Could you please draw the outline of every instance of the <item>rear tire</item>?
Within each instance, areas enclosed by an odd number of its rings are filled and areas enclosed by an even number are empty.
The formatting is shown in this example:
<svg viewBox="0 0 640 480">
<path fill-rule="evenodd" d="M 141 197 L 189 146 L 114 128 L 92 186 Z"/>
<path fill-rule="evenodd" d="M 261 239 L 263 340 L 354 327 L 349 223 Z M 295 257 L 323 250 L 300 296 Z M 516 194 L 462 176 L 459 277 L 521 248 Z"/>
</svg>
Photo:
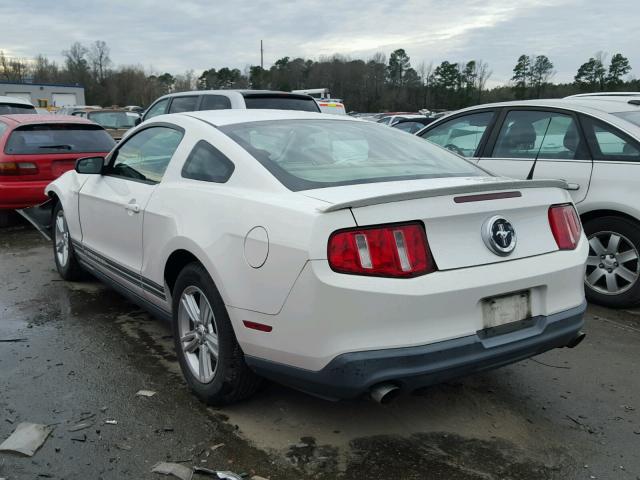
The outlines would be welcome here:
<svg viewBox="0 0 640 480">
<path fill-rule="evenodd" d="M 591 302 L 613 308 L 628 308 L 640 305 L 640 224 L 625 218 L 614 216 L 608 216 L 593 219 L 586 222 L 584 227 L 590 246 L 589 257 L 587 263 L 585 281 L 585 291 L 587 299 Z"/>
<path fill-rule="evenodd" d="M 173 312 L 173 332 L 175 348 L 182 372 L 190 388 L 199 399 L 210 405 L 224 405 L 234 403 L 249 397 L 260 387 L 261 380 L 245 363 L 243 353 L 237 341 L 227 312 L 221 297 L 214 283 L 204 268 L 199 263 L 190 263 L 180 272 L 174 286 L 172 298 Z"/>
<path fill-rule="evenodd" d="M 54 258 L 57 270 L 63 279 L 69 281 L 76 281 L 82 279 L 84 272 L 77 260 L 69 232 L 63 208 L 58 202 L 54 208 L 52 219 L 52 239 Z"/>
</svg>

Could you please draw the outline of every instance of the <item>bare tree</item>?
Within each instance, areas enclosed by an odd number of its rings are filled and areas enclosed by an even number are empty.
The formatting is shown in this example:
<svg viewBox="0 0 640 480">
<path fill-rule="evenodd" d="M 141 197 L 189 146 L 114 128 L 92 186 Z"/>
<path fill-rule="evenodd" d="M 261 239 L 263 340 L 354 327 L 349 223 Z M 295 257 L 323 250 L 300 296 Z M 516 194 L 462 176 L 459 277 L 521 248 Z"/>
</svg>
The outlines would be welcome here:
<svg viewBox="0 0 640 480">
<path fill-rule="evenodd" d="M 91 65 L 94 77 L 99 82 L 104 82 L 107 72 L 111 65 L 110 50 L 106 43 L 101 40 L 96 40 L 91 46 L 88 52 L 88 59 Z"/>
<path fill-rule="evenodd" d="M 14 57 L 9 57 L 5 55 L 3 51 L 0 51 L 0 77 L 10 82 L 25 82 L 28 72 L 28 65 L 26 60 Z"/>
<path fill-rule="evenodd" d="M 486 84 L 493 72 L 489 67 L 488 63 L 481 60 L 476 61 L 476 81 L 478 96 L 477 101 L 480 102 L 482 97 L 482 93 L 486 86 Z"/>
</svg>

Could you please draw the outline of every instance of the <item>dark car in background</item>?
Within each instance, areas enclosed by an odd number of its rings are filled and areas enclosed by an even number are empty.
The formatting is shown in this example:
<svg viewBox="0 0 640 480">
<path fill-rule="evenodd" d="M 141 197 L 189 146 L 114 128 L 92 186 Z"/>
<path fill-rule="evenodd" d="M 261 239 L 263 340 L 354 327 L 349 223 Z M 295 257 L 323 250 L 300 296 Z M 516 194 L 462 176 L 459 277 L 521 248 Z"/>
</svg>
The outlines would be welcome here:
<svg viewBox="0 0 640 480">
<path fill-rule="evenodd" d="M 0 224 L 5 223 L 10 211 L 35 205 L 47 200 L 44 191 L 45 186 L 68 170 L 73 169 L 78 158 L 88 156 L 105 156 L 116 143 L 104 128 L 86 119 L 70 116 L 21 114 L 0 116 Z"/>
<path fill-rule="evenodd" d="M 422 129 L 429 124 L 435 120 L 435 118 L 424 116 L 426 117 L 402 118 L 397 121 L 391 126 L 400 130 L 404 131 L 408 133 L 414 134 Z"/>
<path fill-rule="evenodd" d="M 197 91 L 174 93 L 163 96 L 156 100 L 145 112 L 142 117 L 142 121 L 162 114 L 209 110 L 236 109 L 269 109 L 320 112 L 320 108 L 314 99 L 309 95 L 284 92 L 261 90 L 208 90 L 204 91 Z"/>
</svg>

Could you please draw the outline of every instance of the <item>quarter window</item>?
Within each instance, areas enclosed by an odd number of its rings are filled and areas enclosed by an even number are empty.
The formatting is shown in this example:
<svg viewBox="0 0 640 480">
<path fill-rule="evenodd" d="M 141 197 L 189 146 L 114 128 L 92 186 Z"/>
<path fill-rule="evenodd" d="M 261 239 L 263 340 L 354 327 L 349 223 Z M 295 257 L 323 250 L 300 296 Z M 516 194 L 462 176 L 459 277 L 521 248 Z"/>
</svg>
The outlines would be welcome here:
<svg viewBox="0 0 640 480">
<path fill-rule="evenodd" d="M 217 149 L 204 140 L 200 140 L 195 146 L 189 155 L 182 170 L 182 177 L 202 181 L 221 183 L 225 183 L 230 177 L 234 170 L 234 164 L 223 154 Z"/>
<path fill-rule="evenodd" d="M 583 116 L 582 121 L 584 125 L 587 138 L 595 160 L 640 161 L 640 148 L 637 143 L 633 141 L 624 134 L 613 127 L 590 117 Z"/>
<path fill-rule="evenodd" d="M 231 109 L 231 103 L 228 97 L 221 95 L 204 95 L 200 106 L 200 110 L 212 110 Z"/>
<path fill-rule="evenodd" d="M 424 133 L 421 137 L 466 157 L 470 157 L 474 156 L 477 149 L 488 126 L 494 116 L 494 112 L 481 112 L 454 118 L 440 124 Z"/>
<path fill-rule="evenodd" d="M 117 176 L 152 183 L 160 182 L 167 167 L 182 138 L 183 134 L 179 131 L 168 127 L 159 126 L 145 129 L 135 134 L 127 140 L 125 144 L 117 150 L 110 173 Z"/>
<path fill-rule="evenodd" d="M 170 106 L 169 113 L 191 112 L 196 110 L 196 108 L 198 97 L 196 96 L 180 96 L 178 97 L 174 97 Z"/>
<path fill-rule="evenodd" d="M 588 159 L 575 119 L 570 115 L 556 112 L 528 111 L 510 111 L 507 115 L 498 135 L 492 156 L 496 158 L 514 158 L 533 159 L 537 158 L 560 159 Z"/>
<path fill-rule="evenodd" d="M 147 112 L 144 118 L 145 120 L 165 113 L 168 105 L 169 100 L 168 98 L 159 101 L 154 104 Z"/>
</svg>

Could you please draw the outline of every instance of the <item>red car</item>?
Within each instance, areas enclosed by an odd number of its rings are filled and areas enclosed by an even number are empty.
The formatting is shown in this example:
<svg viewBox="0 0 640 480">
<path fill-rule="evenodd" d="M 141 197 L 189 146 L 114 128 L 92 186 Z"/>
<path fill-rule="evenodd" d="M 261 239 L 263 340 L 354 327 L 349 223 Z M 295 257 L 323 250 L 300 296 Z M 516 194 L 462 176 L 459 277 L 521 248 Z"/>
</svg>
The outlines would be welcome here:
<svg viewBox="0 0 640 480">
<path fill-rule="evenodd" d="M 88 120 L 71 116 L 51 115 L 17 114 L 15 115 L 0 115 L 0 221 L 7 216 L 8 211 L 32 206 L 46 201 L 44 190 L 46 185 L 65 172 L 74 168 L 76 159 L 88 156 L 105 156 L 115 144 L 111 136 L 100 126 Z"/>
</svg>

